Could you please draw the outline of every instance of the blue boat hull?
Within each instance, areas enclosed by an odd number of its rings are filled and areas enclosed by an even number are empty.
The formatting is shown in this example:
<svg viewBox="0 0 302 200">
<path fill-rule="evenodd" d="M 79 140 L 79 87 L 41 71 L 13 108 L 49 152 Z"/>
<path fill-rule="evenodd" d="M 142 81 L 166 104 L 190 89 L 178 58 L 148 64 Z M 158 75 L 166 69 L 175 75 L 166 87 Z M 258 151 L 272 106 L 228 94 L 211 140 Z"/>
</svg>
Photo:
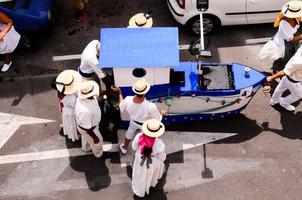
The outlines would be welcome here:
<svg viewBox="0 0 302 200">
<path fill-rule="evenodd" d="M 232 82 L 231 86 L 228 86 L 229 82 L 224 86 L 214 85 L 214 87 L 222 87 L 218 89 L 214 88 L 208 89 L 201 88 L 197 69 L 196 68 L 197 63 L 191 62 L 184 62 L 178 67 L 174 67 L 174 71 L 179 71 L 184 73 L 184 82 L 180 85 L 170 84 L 153 85 L 148 93 L 147 98 L 151 102 L 155 103 L 159 110 L 163 109 L 167 111 L 167 115 L 163 117 L 163 123 L 176 123 L 188 121 L 209 120 L 216 120 L 230 117 L 242 111 L 248 104 L 254 95 L 261 86 L 265 80 L 265 76 L 260 72 L 252 68 L 248 77 L 245 74 L 244 68 L 247 66 L 235 63 L 229 64 L 205 63 L 206 66 L 216 65 L 220 67 L 231 66 Z M 123 94 L 134 95 L 130 87 L 122 87 Z M 124 114 L 122 114 L 123 121 L 127 121 L 130 119 Z M 213 86 L 209 83 L 208 88 Z"/>
</svg>

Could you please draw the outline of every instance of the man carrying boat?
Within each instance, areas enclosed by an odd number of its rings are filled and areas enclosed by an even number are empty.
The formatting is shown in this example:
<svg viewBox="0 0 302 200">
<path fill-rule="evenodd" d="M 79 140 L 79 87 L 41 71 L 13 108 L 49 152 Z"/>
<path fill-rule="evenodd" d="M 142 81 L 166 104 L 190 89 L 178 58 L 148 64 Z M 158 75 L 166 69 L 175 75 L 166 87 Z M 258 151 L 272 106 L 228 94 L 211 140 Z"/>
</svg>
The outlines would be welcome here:
<svg viewBox="0 0 302 200">
<path fill-rule="evenodd" d="M 82 53 L 81 58 L 81 63 L 78 69 L 79 72 L 83 78 L 83 80 L 93 80 L 99 83 L 102 90 L 106 90 L 105 85 L 102 80 L 102 79 L 106 77 L 106 74 L 102 71 L 98 65 L 99 65 L 99 60 L 100 42 L 97 40 L 93 40 L 86 46 Z"/>
<path fill-rule="evenodd" d="M 119 106 L 121 112 L 128 112 L 130 116 L 130 121 L 128 129 L 126 132 L 124 143 L 121 143 L 119 147 L 122 154 L 127 154 L 127 149 L 129 144 L 133 138 L 136 131 L 141 129 L 142 124 L 147 120 L 153 118 L 161 121 L 162 117 L 165 113 L 165 111 L 159 111 L 154 103 L 152 103 L 145 99 L 145 95 L 150 90 L 150 86 L 145 79 L 141 79 L 136 81 L 132 87 L 132 91 L 136 94 L 133 96 L 128 96 L 122 100 Z"/>
<path fill-rule="evenodd" d="M 267 79 L 268 83 L 277 78 L 282 77 L 282 78 L 275 90 L 270 101 L 270 105 L 274 106 L 278 103 L 284 108 L 287 110 L 292 112 L 295 111 L 295 107 L 292 104 L 302 98 L 302 87 L 301 83 L 302 79 L 302 47 L 300 47 L 295 54 L 289 61 L 285 66 L 284 70 L 280 71 L 272 76 L 268 76 Z M 286 90 L 289 90 L 291 94 L 283 98 L 282 95 Z"/>
</svg>

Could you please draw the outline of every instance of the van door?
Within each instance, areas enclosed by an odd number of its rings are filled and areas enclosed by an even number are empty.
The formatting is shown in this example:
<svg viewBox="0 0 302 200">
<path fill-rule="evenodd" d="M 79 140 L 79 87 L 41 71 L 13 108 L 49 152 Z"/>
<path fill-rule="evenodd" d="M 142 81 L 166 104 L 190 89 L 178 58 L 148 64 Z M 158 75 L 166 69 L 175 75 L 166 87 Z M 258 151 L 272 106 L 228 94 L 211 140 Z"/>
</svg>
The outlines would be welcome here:
<svg viewBox="0 0 302 200">
<path fill-rule="evenodd" d="M 273 22 L 276 17 L 281 10 L 282 6 L 289 0 L 247 0 L 247 19 L 249 24 L 256 23 L 266 23 Z"/>
<path fill-rule="evenodd" d="M 221 24 L 224 25 L 228 25 L 245 24 L 247 20 L 246 15 L 246 1 L 248 0 L 209 0 L 209 9 L 205 12 L 212 14 L 216 16 L 221 20 Z M 193 0 L 194 3 L 197 0 Z"/>
</svg>

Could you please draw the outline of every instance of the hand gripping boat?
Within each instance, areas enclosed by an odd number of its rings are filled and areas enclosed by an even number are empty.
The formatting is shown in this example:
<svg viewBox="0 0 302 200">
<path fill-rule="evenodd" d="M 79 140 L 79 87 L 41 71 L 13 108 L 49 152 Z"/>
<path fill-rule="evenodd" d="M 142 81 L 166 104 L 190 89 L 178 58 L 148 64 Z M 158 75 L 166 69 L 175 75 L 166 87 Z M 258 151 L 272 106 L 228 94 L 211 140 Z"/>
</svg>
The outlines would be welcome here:
<svg viewBox="0 0 302 200">
<path fill-rule="evenodd" d="M 124 97 L 129 95 L 134 96 L 131 88 L 134 82 L 142 78 L 146 79 L 150 83 L 151 88 L 146 97 L 150 101 L 155 103 L 159 109 L 163 109 L 167 111 L 167 115 L 163 116 L 163 122 L 167 123 L 200 120 L 214 120 L 229 117 L 238 113 L 246 107 L 265 80 L 265 76 L 257 70 L 238 63 L 217 63 L 179 62 L 178 28 L 105 28 L 101 29 L 100 67 L 104 68 L 108 68 L 112 69 L 115 85 L 120 87 Z M 122 114 L 122 121 L 129 121 L 128 115 Z"/>
</svg>

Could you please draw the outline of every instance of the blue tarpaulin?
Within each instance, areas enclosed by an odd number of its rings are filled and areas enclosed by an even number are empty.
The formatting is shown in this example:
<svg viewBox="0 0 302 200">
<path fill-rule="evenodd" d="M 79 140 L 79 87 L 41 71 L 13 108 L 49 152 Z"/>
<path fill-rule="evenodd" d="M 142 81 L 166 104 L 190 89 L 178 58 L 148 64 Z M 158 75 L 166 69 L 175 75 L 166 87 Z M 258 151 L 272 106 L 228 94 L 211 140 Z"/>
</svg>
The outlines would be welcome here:
<svg viewBox="0 0 302 200">
<path fill-rule="evenodd" d="M 122 68 L 131 67 L 154 67 L 177 66 L 179 65 L 178 29 L 174 27 L 169 28 L 167 27 L 158 28 L 102 28 L 100 32 L 100 37 L 101 45 L 99 61 L 100 67 L 104 68 L 109 67 L 124 67 Z"/>
</svg>

